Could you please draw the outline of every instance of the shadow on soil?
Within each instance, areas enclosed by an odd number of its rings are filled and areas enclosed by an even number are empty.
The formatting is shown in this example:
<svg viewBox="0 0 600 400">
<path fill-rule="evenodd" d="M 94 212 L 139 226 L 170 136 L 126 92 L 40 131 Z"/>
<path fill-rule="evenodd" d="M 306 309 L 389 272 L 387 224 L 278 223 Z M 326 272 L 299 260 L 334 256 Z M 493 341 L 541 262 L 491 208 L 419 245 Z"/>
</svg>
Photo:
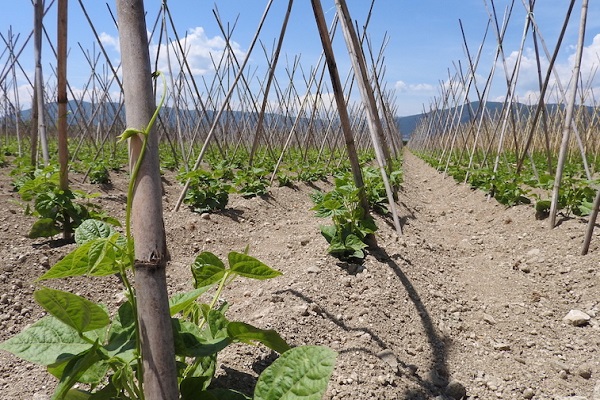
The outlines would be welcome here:
<svg viewBox="0 0 600 400">
<path fill-rule="evenodd" d="M 413 267 L 411 260 L 398 254 L 391 256 L 382 248 L 378 247 L 371 250 L 371 254 L 381 262 L 386 263 L 389 267 L 397 276 L 404 287 L 419 316 L 428 341 L 432 360 L 429 371 L 424 371 L 422 376 L 418 372 L 414 375 L 420 385 L 420 390 L 410 390 L 404 393 L 405 399 L 426 399 L 440 394 L 448 384 L 449 380 L 447 364 L 448 345 L 437 332 L 434 323 L 431 318 L 430 314 L 417 291 L 400 266 L 396 263 L 394 259 L 401 259 L 408 267 Z"/>
<path fill-rule="evenodd" d="M 428 339 L 432 362 L 428 371 L 423 371 L 421 375 L 414 365 L 403 362 L 396 354 L 398 365 L 398 374 L 409 377 L 418 385 L 419 389 L 409 389 L 403 394 L 403 398 L 408 400 L 429 399 L 442 393 L 449 382 L 447 363 L 448 346 L 436 331 L 434 324 L 426 307 L 414 286 L 393 258 L 400 258 L 407 266 L 412 266 L 412 262 L 399 255 L 389 256 L 385 250 L 379 247 L 373 247 L 370 253 L 380 261 L 386 263 L 399 279 L 416 309 Z M 345 331 L 368 333 L 376 344 L 383 350 L 389 350 L 389 346 L 371 329 L 364 327 L 360 328 L 350 327 L 323 308 L 313 299 L 293 289 L 287 289 L 275 292 L 279 294 L 290 294 L 301 299 L 307 304 L 316 304 L 319 308 L 319 314 L 328 319 Z M 367 353 L 375 357 L 383 358 L 379 354 L 365 348 L 352 348 L 343 350 L 339 353 L 345 353 L 359 351 Z"/>
</svg>

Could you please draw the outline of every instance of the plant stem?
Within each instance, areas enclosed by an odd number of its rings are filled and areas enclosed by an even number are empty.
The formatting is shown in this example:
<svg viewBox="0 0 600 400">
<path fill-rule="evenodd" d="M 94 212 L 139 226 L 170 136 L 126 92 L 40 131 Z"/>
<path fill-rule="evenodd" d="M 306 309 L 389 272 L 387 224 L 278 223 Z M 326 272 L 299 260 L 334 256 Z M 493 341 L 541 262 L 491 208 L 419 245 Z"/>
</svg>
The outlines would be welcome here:
<svg viewBox="0 0 600 400">
<path fill-rule="evenodd" d="M 161 108 L 162 108 L 166 94 L 166 82 L 163 75 L 163 92 L 161 100 L 147 126 L 141 133 L 143 137 L 143 141 L 140 152 L 132 171 L 128 187 L 126 211 L 126 227 L 127 249 L 127 254 L 129 258 L 131 267 L 135 264 L 135 259 L 133 239 L 131 231 L 131 225 L 132 205 L 135 185 L 140 168 L 146 152 L 149 134 Z M 138 323 L 137 307 L 135 293 L 126 276 L 126 272 L 123 267 L 121 272 L 123 281 L 129 294 L 133 309 L 134 319 L 136 326 L 135 332 L 136 338 L 136 350 L 138 357 L 138 368 L 136 372 L 139 386 L 143 388 L 143 377 L 141 340 Z M 144 399 L 143 390 L 139 390 L 139 399 Z M 158 72 L 157 74 L 162 76 L 162 73 Z"/>
</svg>

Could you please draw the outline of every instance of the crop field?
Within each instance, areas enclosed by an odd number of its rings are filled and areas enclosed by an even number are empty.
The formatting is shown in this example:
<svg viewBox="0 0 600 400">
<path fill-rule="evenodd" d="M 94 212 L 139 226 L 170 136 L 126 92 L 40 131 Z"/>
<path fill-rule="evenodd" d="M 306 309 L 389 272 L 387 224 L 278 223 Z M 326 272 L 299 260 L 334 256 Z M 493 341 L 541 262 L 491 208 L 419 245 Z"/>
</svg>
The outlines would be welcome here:
<svg viewBox="0 0 600 400">
<path fill-rule="evenodd" d="M 9 35 L 0 63 L 0 186 L 0 399 L 219 399 L 226 400 L 331 399 L 600 399 L 600 233 L 596 219 L 600 201 L 600 145 L 593 85 L 577 75 L 566 88 L 557 80 L 540 83 L 539 91 L 557 102 L 523 104 L 512 97 L 518 74 L 508 70 L 504 102 L 487 102 L 487 86 L 472 90 L 483 71 L 475 71 L 476 59 L 466 50 L 470 71 L 457 70 L 404 143 L 396 118 L 395 91 L 385 88 L 387 37 L 378 48 L 367 33 L 370 11 L 364 25 L 353 24 L 344 0 L 335 0 L 334 12 L 324 14 L 319 1 L 311 0 L 324 51 L 315 65 L 303 66 L 299 58 L 280 60 L 280 42 L 269 52 L 260 40 L 262 20 L 247 54 L 238 51 L 232 38 L 235 28 L 221 20 L 215 4 L 214 16 L 225 38 L 223 52 L 212 54 L 213 81 L 190 70 L 180 39 L 166 2 L 162 4 L 154 25 L 147 27 L 143 1 L 118 0 L 115 11 L 123 51 L 116 70 L 103 48 L 88 59 L 91 72 L 85 90 L 69 93 L 59 30 L 53 76 L 45 82 L 31 76 L 32 107 L 24 111 L 17 98 L 20 38 Z M 165 71 L 153 71 L 148 34 L 167 40 L 174 51 Z M 345 76 L 337 69 L 331 42 L 337 34 L 347 44 L 351 67 Z M 266 58 L 267 72 L 250 66 L 255 57 Z M 528 24 L 535 25 L 535 15 L 524 2 Z M 61 0 L 46 5 L 66 13 Z M 42 34 L 41 24 L 32 30 L 32 38 Z M 541 39 L 538 29 L 523 33 Z M 283 40 L 289 9 L 280 29 Z M 500 25 L 496 15 L 490 14 L 490 24 Z"/>
</svg>

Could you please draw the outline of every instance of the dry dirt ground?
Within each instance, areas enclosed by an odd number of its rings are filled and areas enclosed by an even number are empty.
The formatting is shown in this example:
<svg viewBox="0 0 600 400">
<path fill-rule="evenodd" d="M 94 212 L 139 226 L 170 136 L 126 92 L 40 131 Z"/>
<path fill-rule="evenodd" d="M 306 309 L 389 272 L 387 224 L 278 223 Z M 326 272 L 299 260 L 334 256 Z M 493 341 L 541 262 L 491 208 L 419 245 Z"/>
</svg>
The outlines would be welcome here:
<svg viewBox="0 0 600 400">
<path fill-rule="evenodd" d="M 363 265 L 347 265 L 329 256 L 318 226 L 325 222 L 313 216 L 309 195 L 316 187 L 272 188 L 270 197 L 246 199 L 232 195 L 227 212 L 204 218 L 187 210 L 171 211 L 181 187 L 169 174 L 165 179 L 165 216 L 171 260 L 167 271 L 172 292 L 191 288 L 190 263 L 200 251 L 211 251 L 221 256 L 250 244 L 250 254 L 284 273 L 282 277 L 257 283 L 240 280 L 232 284 L 222 295 L 231 305 L 228 316 L 265 328 L 274 328 L 292 345 L 321 344 L 340 352 L 325 399 L 450 399 L 463 397 L 470 399 L 600 399 L 600 236 L 595 235 L 589 256 L 579 256 L 586 220 L 564 218 L 558 227 L 550 231 L 546 221 L 536 221 L 532 207 L 523 206 L 507 209 L 482 194 L 441 175 L 408 152 L 404 164 L 405 181 L 398 202 L 404 236 L 397 237 L 389 221 L 378 217 L 377 248 L 371 250 Z M 53 243 L 24 237 L 32 220 L 24 215 L 10 186 L 9 167 L 0 170 L 0 221 L 0 341 L 9 338 L 44 314 L 32 301 L 33 280 L 74 246 L 57 246 Z M 0 399 L 47 399 L 56 382 L 40 367 L 23 362 L 5 352 L 0 352 Z M 274 356 L 264 348 L 234 345 L 221 354 L 216 384 L 247 390 Z M 121 296 L 117 279 L 80 279 L 54 284 L 115 307 Z M 113 176 L 114 187 L 77 184 L 80 177 L 73 176 L 73 185 L 101 194 L 100 204 L 118 218 L 123 216 L 125 176 Z M 572 310 L 581 310 L 591 317 L 583 326 L 575 326 L 562 320 Z M 330 184 L 320 181 L 316 186 L 326 189 Z"/>
</svg>

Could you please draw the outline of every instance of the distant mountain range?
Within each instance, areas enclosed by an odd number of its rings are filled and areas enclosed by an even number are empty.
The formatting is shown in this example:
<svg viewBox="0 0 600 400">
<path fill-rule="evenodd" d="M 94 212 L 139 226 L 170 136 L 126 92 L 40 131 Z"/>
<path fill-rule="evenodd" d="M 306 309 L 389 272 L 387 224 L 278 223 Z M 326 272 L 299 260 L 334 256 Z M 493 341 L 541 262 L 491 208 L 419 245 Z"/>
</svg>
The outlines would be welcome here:
<svg viewBox="0 0 600 400">
<path fill-rule="evenodd" d="M 401 117 L 396 117 L 396 122 L 402 135 L 405 140 L 409 139 L 414 131 L 424 119 L 427 119 L 431 113 L 425 113 Z M 480 102 L 470 102 L 471 107 L 465 104 L 460 122 L 465 123 L 470 121 L 475 117 L 479 117 L 471 114 L 470 110 L 476 113 L 480 106 Z M 514 105 L 522 117 L 526 118 L 535 112 L 537 105 L 530 106 L 520 103 L 514 103 Z M 487 102 L 486 107 L 488 115 L 493 116 L 499 115 L 503 109 L 504 103 L 500 102 Z M 566 109 L 563 104 L 546 104 L 546 109 L 550 115 L 555 114 L 557 111 Z M 459 111 L 460 106 L 442 110 L 442 117 L 447 117 L 449 112 L 452 116 Z M 584 106 L 588 113 L 592 115 L 594 111 L 594 107 Z"/>
<path fill-rule="evenodd" d="M 124 109 L 117 103 L 102 103 L 103 111 L 94 115 L 98 106 L 88 102 L 80 102 L 70 101 L 67 109 L 75 111 L 69 113 L 68 124 L 75 124 L 83 113 L 85 121 L 91 121 L 93 125 L 101 122 L 112 121 L 118 112 L 121 120 L 125 119 Z M 430 116 L 430 112 L 407 116 L 396 117 L 395 121 L 404 139 L 408 140 L 419 124 Z M 460 123 L 470 122 L 475 116 L 470 111 L 476 113 L 479 108 L 479 102 L 471 102 L 469 107 L 465 104 Z M 255 113 L 251 113 L 239 111 L 230 111 L 225 115 L 234 121 L 246 118 L 252 121 L 256 121 Z M 279 116 L 272 114 L 267 114 L 264 122 L 272 127 L 275 120 L 278 125 L 290 127 L 293 122 L 289 118 L 286 122 Z M 486 102 L 486 108 L 489 115 L 494 116 L 502 112 L 503 102 Z M 530 106 L 519 103 L 514 103 L 523 117 L 527 117 L 534 112 L 537 106 Z M 176 124 L 174 109 L 165 107 L 161 115 L 168 120 L 168 124 Z M 56 119 L 57 103 L 47 103 L 47 113 L 52 119 Z M 199 116 L 194 110 L 185 110 L 182 118 L 193 121 Z M 556 113 L 560 109 L 564 109 L 564 105 L 550 104 L 546 105 L 550 114 Z M 31 109 L 22 110 L 20 118 L 25 121 L 31 119 Z M 441 111 L 444 118 L 450 115 L 458 114 L 456 107 Z M 211 121 L 216 111 L 207 110 L 207 116 Z M 593 107 L 585 106 L 591 115 L 594 111 Z M 302 123 L 308 123 L 308 119 L 303 119 Z"/>
</svg>

